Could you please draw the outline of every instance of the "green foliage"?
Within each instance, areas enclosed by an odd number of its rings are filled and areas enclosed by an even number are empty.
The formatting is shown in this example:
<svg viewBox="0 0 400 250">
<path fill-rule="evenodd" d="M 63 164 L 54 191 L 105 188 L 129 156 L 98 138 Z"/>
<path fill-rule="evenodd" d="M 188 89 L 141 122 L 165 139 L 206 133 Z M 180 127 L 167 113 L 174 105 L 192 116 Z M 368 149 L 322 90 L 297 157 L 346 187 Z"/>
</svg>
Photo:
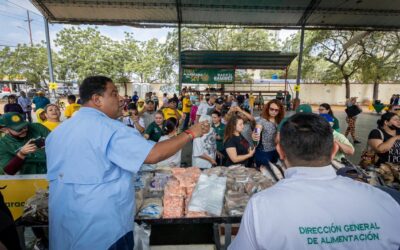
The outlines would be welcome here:
<svg viewBox="0 0 400 250">
<path fill-rule="evenodd" d="M 47 84 L 49 77 L 48 72 L 47 55 L 47 51 L 44 44 L 39 44 L 31 46 L 24 44 L 20 44 L 13 50 L 7 47 L 3 48 L 0 52 L 0 76 L 3 77 L 7 76 L 12 80 L 18 78 L 25 78 L 29 84 L 38 84 L 41 82 Z"/>
<path fill-rule="evenodd" d="M 61 81 L 82 80 L 89 75 L 100 74 L 109 76 L 116 82 L 124 86 L 131 81 L 169 83 L 176 83 L 178 78 L 178 30 L 174 29 L 168 33 L 166 42 L 162 43 L 155 38 L 145 42 L 136 41 L 134 33 L 126 33 L 123 41 L 115 41 L 109 37 L 101 34 L 97 27 L 82 28 L 76 27 L 62 29 L 57 35 L 53 44 L 57 47 L 53 53 L 54 68 L 56 79 Z M 311 82 L 319 81 L 327 83 L 345 83 L 349 85 L 354 80 L 378 83 L 383 81 L 397 79 L 400 74 L 398 70 L 400 61 L 399 49 L 400 45 L 399 33 L 393 32 L 374 32 L 357 40 L 353 45 L 347 47 L 344 45 L 358 37 L 356 31 L 323 31 L 306 31 L 302 70 L 302 79 Z M 224 29 L 205 28 L 196 29 L 182 28 L 182 50 L 241 50 L 268 51 L 299 52 L 300 31 L 293 35 L 284 42 L 281 49 L 275 32 L 261 29 L 228 28 Z M 12 79 L 23 77 L 33 84 L 49 82 L 46 47 L 43 43 L 32 47 L 27 45 L 18 45 L 15 49 L 6 47 L 0 50 L 0 77 L 6 76 Z M 297 58 L 289 68 L 288 77 L 292 79 L 297 77 Z M 261 72 L 261 77 L 270 78 L 275 72 L 283 79 L 285 72 L 265 70 Z M 236 77 L 237 80 L 249 81 L 253 77 L 246 72 L 239 72 Z M 350 86 L 345 95 L 350 95 Z"/>
</svg>

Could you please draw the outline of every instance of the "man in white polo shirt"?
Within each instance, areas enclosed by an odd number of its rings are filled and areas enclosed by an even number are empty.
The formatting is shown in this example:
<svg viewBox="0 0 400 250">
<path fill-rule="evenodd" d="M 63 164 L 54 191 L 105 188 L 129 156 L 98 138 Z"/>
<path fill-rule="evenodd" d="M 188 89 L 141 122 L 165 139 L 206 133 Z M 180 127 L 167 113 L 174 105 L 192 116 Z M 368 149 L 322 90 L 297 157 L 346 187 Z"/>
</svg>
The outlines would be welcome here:
<svg viewBox="0 0 400 250">
<path fill-rule="evenodd" d="M 322 118 L 314 114 L 296 114 L 290 118 L 283 124 L 280 135 L 280 141 L 277 147 L 280 157 L 288 167 L 285 173 L 285 178 L 272 187 L 253 196 L 249 202 L 241 222 L 239 233 L 228 249 L 234 250 L 267 249 L 394 249 L 400 249 L 400 205 L 388 194 L 370 185 L 337 175 L 330 163 L 339 148 L 334 142 L 330 125 Z"/>
</svg>

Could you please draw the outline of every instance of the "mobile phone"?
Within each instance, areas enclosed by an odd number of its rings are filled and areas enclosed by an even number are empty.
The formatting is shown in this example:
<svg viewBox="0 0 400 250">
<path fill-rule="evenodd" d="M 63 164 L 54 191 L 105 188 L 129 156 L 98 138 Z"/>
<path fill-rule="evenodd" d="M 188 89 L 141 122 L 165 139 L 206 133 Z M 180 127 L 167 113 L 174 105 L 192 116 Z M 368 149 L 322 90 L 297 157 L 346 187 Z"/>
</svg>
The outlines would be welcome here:
<svg viewBox="0 0 400 250">
<path fill-rule="evenodd" d="M 41 148 L 45 146 L 45 139 L 46 138 L 41 137 L 37 138 L 31 141 L 31 144 L 35 144 L 37 148 Z"/>
</svg>

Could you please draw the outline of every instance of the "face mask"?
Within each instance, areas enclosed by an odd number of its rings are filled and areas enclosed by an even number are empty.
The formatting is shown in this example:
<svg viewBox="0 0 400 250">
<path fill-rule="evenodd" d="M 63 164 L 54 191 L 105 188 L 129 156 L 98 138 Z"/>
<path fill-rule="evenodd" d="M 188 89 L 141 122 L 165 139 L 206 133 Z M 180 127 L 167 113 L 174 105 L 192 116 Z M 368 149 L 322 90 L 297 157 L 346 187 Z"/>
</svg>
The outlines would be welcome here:
<svg viewBox="0 0 400 250">
<path fill-rule="evenodd" d="M 395 130 L 398 128 L 396 126 L 392 125 L 391 125 L 387 127 L 391 130 Z"/>
</svg>

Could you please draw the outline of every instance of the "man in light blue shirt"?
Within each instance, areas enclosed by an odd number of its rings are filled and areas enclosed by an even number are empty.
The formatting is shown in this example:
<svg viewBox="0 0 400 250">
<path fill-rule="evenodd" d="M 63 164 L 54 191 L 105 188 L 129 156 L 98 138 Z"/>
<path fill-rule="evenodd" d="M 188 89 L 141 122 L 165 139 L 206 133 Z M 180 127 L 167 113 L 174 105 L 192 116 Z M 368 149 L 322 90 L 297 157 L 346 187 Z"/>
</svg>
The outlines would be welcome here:
<svg viewBox="0 0 400 250">
<path fill-rule="evenodd" d="M 132 176 L 140 167 L 144 163 L 152 164 L 167 158 L 179 150 L 189 141 L 202 135 L 207 129 L 208 125 L 204 123 L 191 127 L 188 131 L 170 140 L 155 144 L 145 139 L 131 128 L 116 120 L 122 113 L 123 101 L 111 79 L 101 76 L 85 78 L 80 88 L 80 97 L 84 106 L 74 116 L 63 123 L 47 137 L 46 146 L 49 187 L 49 217 L 50 249 L 133 249 L 134 199 L 134 192 Z"/>
<path fill-rule="evenodd" d="M 400 205 L 388 194 L 370 185 L 345 177 L 337 176 L 335 170 L 330 164 L 338 149 L 338 145 L 334 143 L 331 125 L 318 115 L 301 113 L 291 117 L 283 124 L 280 134 L 280 141 L 277 147 L 277 151 L 288 168 L 285 172 L 285 178 L 273 186 L 255 195 L 250 199 L 242 219 L 238 235 L 229 247 L 230 250 L 277 249 L 344 249 L 400 249 Z"/>
</svg>

